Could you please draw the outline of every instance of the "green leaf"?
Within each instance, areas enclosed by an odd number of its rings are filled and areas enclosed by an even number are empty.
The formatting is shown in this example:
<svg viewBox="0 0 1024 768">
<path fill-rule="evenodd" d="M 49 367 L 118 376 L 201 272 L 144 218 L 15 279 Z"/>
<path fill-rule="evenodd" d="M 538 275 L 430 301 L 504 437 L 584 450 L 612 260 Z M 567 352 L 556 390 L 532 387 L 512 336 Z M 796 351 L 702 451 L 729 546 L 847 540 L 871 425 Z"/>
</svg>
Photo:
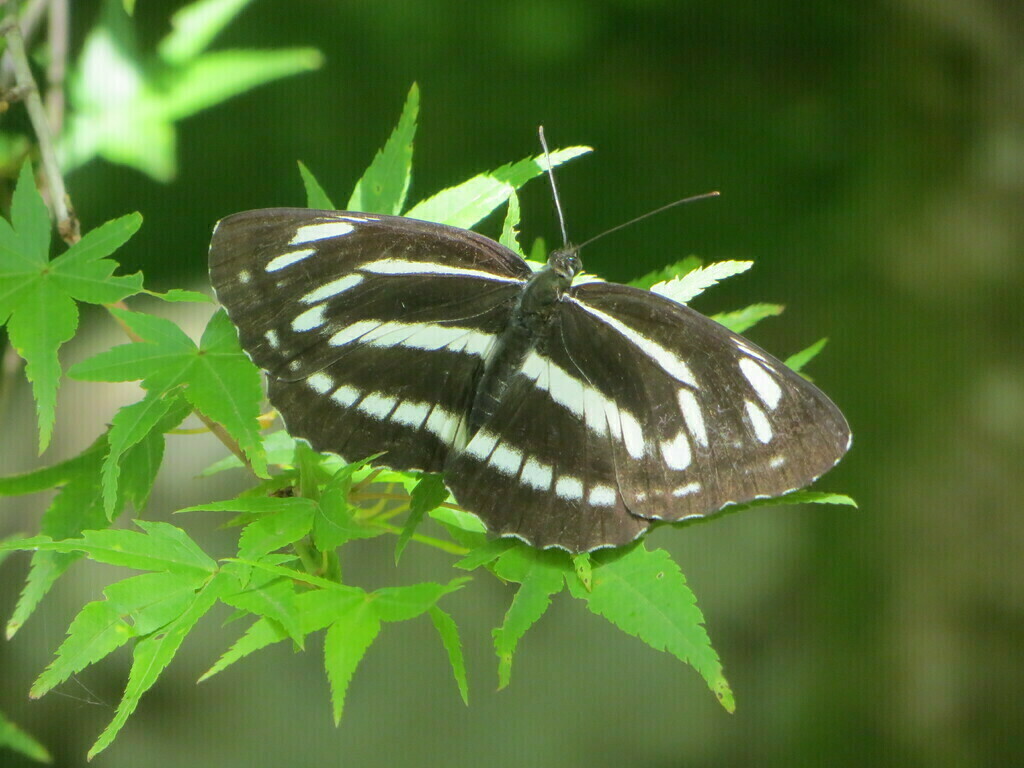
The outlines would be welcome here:
<svg viewBox="0 0 1024 768">
<path fill-rule="evenodd" d="M 279 580 L 261 585 L 254 585 L 244 591 L 221 598 L 224 603 L 273 621 L 280 625 L 300 650 L 304 645 L 304 633 L 301 618 L 297 609 L 295 588 L 291 582 L 284 580 Z"/>
<path fill-rule="evenodd" d="M 325 628 L 358 604 L 366 605 L 367 594 L 361 589 L 333 584 L 331 588 L 314 590 L 301 593 L 295 596 L 295 611 L 300 623 L 300 634 L 304 637 L 311 633 Z M 200 681 L 206 680 L 241 659 L 258 650 L 290 637 L 279 623 L 262 618 L 253 624 L 239 640 L 205 673 L 200 677 Z"/>
<path fill-rule="evenodd" d="M 426 513 L 435 509 L 448 498 L 449 493 L 440 474 L 424 474 L 414 488 L 411 494 L 408 518 L 398 538 L 395 551 L 395 562 L 397 566 L 403 551 Z"/>
<path fill-rule="evenodd" d="M 518 232 L 517 228 L 520 222 L 520 208 L 518 196 L 514 191 L 510 195 L 508 201 L 508 210 L 504 221 L 501 235 L 498 242 L 521 256 L 525 256 L 518 240 Z"/>
<path fill-rule="evenodd" d="M 182 9 L 174 16 L 175 30 L 159 45 L 160 59 L 143 60 L 134 39 L 134 30 L 124 14 L 105 13 L 100 24 L 94 26 L 86 37 L 77 65 L 71 68 L 69 120 L 58 148 L 60 164 L 66 173 L 99 156 L 116 163 L 132 166 L 160 181 L 169 181 L 175 173 L 175 122 L 264 83 L 321 66 L 320 52 L 308 48 L 272 51 L 224 51 L 202 54 L 213 38 L 237 12 L 243 0 L 205 0 Z"/>
<path fill-rule="evenodd" d="M 727 328 L 735 333 L 742 333 L 752 327 L 763 319 L 768 317 L 780 315 L 784 310 L 784 305 L 759 303 L 734 311 L 712 315 L 711 319 Z"/>
<path fill-rule="evenodd" d="M 648 273 L 628 283 L 630 285 L 647 291 L 655 284 L 683 276 L 701 267 L 702 262 L 698 257 L 689 256 L 673 264 Z"/>
<path fill-rule="evenodd" d="M 112 721 L 106 728 L 89 751 L 87 756 L 90 760 L 110 744 L 137 706 L 141 697 L 156 681 L 162 672 L 172 660 L 187 634 L 225 592 L 230 589 L 231 579 L 223 574 L 217 574 L 198 592 L 180 616 L 160 632 L 145 637 L 136 644 L 133 656 L 133 662 L 125 692 Z"/>
<path fill-rule="evenodd" d="M 501 167 L 492 172 L 480 174 L 461 184 L 444 190 L 414 206 L 405 215 L 414 218 L 441 223 L 463 228 L 470 228 L 508 200 L 513 192 L 531 179 L 544 173 L 547 168 L 543 154 Z M 583 154 L 590 152 L 592 148 L 579 146 L 551 152 L 551 163 L 554 167 Z"/>
<path fill-rule="evenodd" d="M 380 622 L 375 613 L 367 603 L 358 603 L 333 623 L 327 631 L 324 643 L 325 667 L 331 690 L 334 720 L 336 725 L 340 722 L 347 688 L 357 666 L 380 631 Z"/>
<path fill-rule="evenodd" d="M 542 265 L 546 263 L 547 257 L 547 249 L 545 241 L 543 237 L 537 237 L 534 241 L 527 259 L 531 264 L 531 269 L 537 270 L 540 267 L 532 265 Z"/>
<path fill-rule="evenodd" d="M 211 297 L 203 293 L 195 291 L 180 289 L 171 289 L 163 293 L 147 290 L 144 291 L 145 294 L 164 301 L 174 303 L 178 302 L 201 303 L 213 303 Z"/>
<path fill-rule="evenodd" d="M 51 539 L 63 539 L 79 536 L 83 530 L 105 528 L 109 523 L 103 511 L 99 476 L 103 456 L 108 448 L 104 435 L 78 456 L 58 464 L 18 476 L 0 479 L 0 494 L 10 495 L 32 493 L 62 485 L 45 512 L 40 523 L 40 532 Z M 52 551 L 35 551 L 32 556 L 28 578 L 6 627 L 6 637 L 11 638 L 27 620 L 55 582 L 73 562 L 82 556 L 81 552 L 64 553 Z"/>
<path fill-rule="evenodd" d="M 727 278 L 741 273 L 750 269 L 753 265 L 753 261 L 725 261 L 710 264 L 704 267 L 699 267 L 679 277 L 674 277 L 668 280 L 656 283 L 650 287 L 651 291 L 682 304 L 686 304 L 708 288 Z"/>
<path fill-rule="evenodd" d="M 135 633 L 141 636 L 150 634 L 164 627 L 181 615 L 191 602 L 197 590 L 204 585 L 209 576 L 206 572 L 183 573 L 171 572 L 154 572 L 140 574 L 109 585 L 103 590 L 108 601 L 118 609 L 120 615 L 130 617 Z"/>
<path fill-rule="evenodd" d="M 429 582 L 406 586 L 379 589 L 371 594 L 371 599 L 378 618 L 385 622 L 405 621 L 416 617 L 428 611 L 442 596 L 461 589 L 469 579 L 462 577 L 453 580 L 445 585 Z"/>
<path fill-rule="evenodd" d="M 305 190 L 307 199 L 307 207 L 311 209 L 324 210 L 336 210 L 336 207 L 310 170 L 299 160 L 298 165 Z"/>
<path fill-rule="evenodd" d="M 31 698 L 38 698 L 86 667 L 99 661 L 124 644 L 136 634 L 135 630 L 121 618 L 118 607 L 107 601 L 94 601 L 85 605 L 69 626 L 67 637 L 56 652 L 56 658 L 35 681 L 30 692 Z"/>
<path fill-rule="evenodd" d="M 102 470 L 102 479 L 104 506 L 108 519 L 112 519 L 118 499 L 118 482 L 121 470 L 121 458 L 125 452 L 148 436 L 156 426 L 168 413 L 175 403 L 174 396 L 155 396 L 151 393 L 137 403 L 121 408 L 112 421 L 108 436 L 110 450 L 104 462 Z"/>
<path fill-rule="evenodd" d="M 431 619 L 440 636 L 443 645 L 447 653 L 454 677 L 464 704 L 468 705 L 468 684 L 464 659 L 457 626 L 451 616 L 435 605 L 428 609 Z"/>
<path fill-rule="evenodd" d="M 584 588 L 589 592 L 592 588 L 592 566 L 589 553 L 584 552 L 572 556 L 573 567 L 577 577 Z"/>
<path fill-rule="evenodd" d="M 172 30 L 158 45 L 158 55 L 169 64 L 179 64 L 188 62 L 203 52 L 223 29 L 251 0 L 199 0 L 175 12 L 170 19 Z"/>
<path fill-rule="evenodd" d="M 784 362 L 793 371 L 799 372 L 815 357 L 822 351 L 828 342 L 828 337 L 819 340 L 808 347 L 788 357 Z"/>
<path fill-rule="evenodd" d="M 385 529 L 371 525 L 363 525 L 353 516 L 353 508 L 348 499 L 349 490 L 351 483 L 351 472 L 347 478 L 339 477 L 346 470 L 342 469 L 322 492 L 313 527 L 313 542 L 320 551 L 329 551 L 351 540 L 376 537 L 384 533 Z"/>
<path fill-rule="evenodd" d="M 392 215 L 400 214 L 405 202 L 411 178 L 412 154 L 419 104 L 419 86 L 414 83 L 410 89 L 398 123 L 382 150 L 378 152 L 370 166 L 356 185 L 347 205 L 347 210 Z"/>
<path fill-rule="evenodd" d="M 194 344 L 173 322 L 152 315 L 113 309 L 112 313 L 144 341 L 120 345 L 79 363 L 69 371 L 69 376 L 86 380 L 115 381 L 142 380 L 142 386 L 153 396 L 160 397 L 179 386 L 192 406 L 223 426 L 245 452 L 258 476 L 267 477 L 266 460 L 260 439 L 258 419 L 262 397 L 260 374 L 239 347 L 236 332 L 223 310 L 218 310 L 209 321 L 199 345 Z"/>
<path fill-rule="evenodd" d="M 495 564 L 495 573 L 501 578 L 521 584 L 506 614 L 502 626 L 493 630 L 494 647 L 498 657 L 499 690 L 509 685 L 513 656 L 518 643 L 528 629 L 540 619 L 550 605 L 552 596 L 562 591 L 569 562 L 563 553 L 536 550 L 525 546 L 518 546 L 502 554 Z"/>
<path fill-rule="evenodd" d="M 216 569 L 216 563 L 211 559 L 179 528 L 163 522 L 137 520 L 136 524 L 143 529 L 144 533 L 128 530 L 85 530 L 81 538 L 58 541 L 30 540 L 35 548 L 62 552 L 83 551 L 89 558 L 99 562 L 142 570 L 167 571 L 183 574 L 193 574 L 198 571 L 213 573 Z"/>
<path fill-rule="evenodd" d="M 0 713 L 0 749 L 8 749 L 19 753 L 37 762 L 52 763 L 52 757 L 43 745 Z"/>
<path fill-rule="evenodd" d="M 490 563 L 503 553 L 515 545 L 516 541 L 510 537 L 503 537 L 490 540 L 483 545 L 473 550 L 462 559 L 454 563 L 454 567 L 469 571 Z"/>
<path fill-rule="evenodd" d="M 698 671 L 726 710 L 732 712 L 735 707 L 733 696 L 720 664 L 703 625 L 704 619 L 682 573 L 665 550 L 648 551 L 639 543 L 626 553 L 593 553 L 594 564 L 592 590 L 588 592 L 572 578 L 568 581 L 570 590 L 575 597 L 585 599 L 591 611 L 606 618 L 626 633 L 638 637 L 654 649 L 669 652 Z"/>
<path fill-rule="evenodd" d="M 307 499 L 297 498 L 283 498 L 276 501 L 289 503 L 280 505 L 279 511 L 261 517 L 254 522 L 245 527 L 239 539 L 239 557 L 243 559 L 257 559 L 264 555 L 293 543 L 308 534 L 312 527 L 315 508 L 315 503 Z"/>
<path fill-rule="evenodd" d="M 78 311 L 75 300 L 97 303 L 115 302 L 140 291 L 142 276 L 111 277 L 117 262 L 105 258 L 127 240 L 138 228 L 142 218 L 135 214 L 109 222 L 90 232 L 58 258 L 48 262 L 50 243 L 50 224 L 45 206 L 34 184 L 31 165 L 27 162 L 22 168 L 12 202 L 11 223 L 0 222 L 0 323 L 7 322 L 10 343 L 26 363 L 26 375 L 33 388 L 39 427 L 39 453 L 43 452 L 49 444 L 55 419 L 56 398 L 61 372 L 58 349 L 74 336 L 78 323 Z"/>
</svg>

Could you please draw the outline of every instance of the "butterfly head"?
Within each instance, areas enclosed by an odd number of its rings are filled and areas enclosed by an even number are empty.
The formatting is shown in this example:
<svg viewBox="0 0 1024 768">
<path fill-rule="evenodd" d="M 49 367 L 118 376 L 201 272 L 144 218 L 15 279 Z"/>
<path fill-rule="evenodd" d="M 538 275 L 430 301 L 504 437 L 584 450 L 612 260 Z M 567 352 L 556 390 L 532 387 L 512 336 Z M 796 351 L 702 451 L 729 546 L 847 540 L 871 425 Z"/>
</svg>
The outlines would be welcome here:
<svg viewBox="0 0 1024 768">
<path fill-rule="evenodd" d="M 550 268 L 560 277 L 567 281 L 571 281 L 574 276 L 579 273 L 582 267 L 582 263 L 578 253 L 578 248 L 574 246 L 568 245 L 566 247 L 553 251 L 549 256 L 547 263 Z"/>
</svg>

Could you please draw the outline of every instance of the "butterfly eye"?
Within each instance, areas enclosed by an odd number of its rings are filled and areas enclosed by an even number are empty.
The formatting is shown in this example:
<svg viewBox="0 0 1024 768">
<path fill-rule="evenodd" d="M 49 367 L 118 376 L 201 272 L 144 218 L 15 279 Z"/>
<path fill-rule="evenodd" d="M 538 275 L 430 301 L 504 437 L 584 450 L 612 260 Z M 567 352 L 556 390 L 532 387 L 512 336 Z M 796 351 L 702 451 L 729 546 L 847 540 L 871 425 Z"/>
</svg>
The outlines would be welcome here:
<svg viewBox="0 0 1024 768">
<path fill-rule="evenodd" d="M 553 252 L 549 258 L 549 263 L 554 271 L 561 277 L 570 280 L 580 271 L 582 265 L 576 249 L 572 249 L 560 250 Z"/>
</svg>

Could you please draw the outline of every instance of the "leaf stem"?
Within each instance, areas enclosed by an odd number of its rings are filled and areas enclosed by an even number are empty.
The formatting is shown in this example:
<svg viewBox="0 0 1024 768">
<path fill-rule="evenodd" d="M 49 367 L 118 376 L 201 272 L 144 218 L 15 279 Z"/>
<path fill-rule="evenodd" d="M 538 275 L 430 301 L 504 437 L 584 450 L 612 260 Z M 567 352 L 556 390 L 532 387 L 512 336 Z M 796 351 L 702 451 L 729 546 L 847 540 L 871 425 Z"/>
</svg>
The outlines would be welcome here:
<svg viewBox="0 0 1024 768">
<path fill-rule="evenodd" d="M 6 7 L 6 16 L 0 24 L 0 31 L 6 39 L 14 69 L 16 85 L 22 91 L 27 111 L 38 141 L 43 170 L 49 192 L 50 203 L 60 236 L 69 246 L 81 239 L 79 223 L 71 205 L 57 160 L 52 131 L 37 85 L 33 76 L 18 21 L 16 0 L 3 0 Z"/>
<path fill-rule="evenodd" d="M 469 553 L 470 550 L 455 543 L 422 534 L 414 533 L 411 538 L 414 541 L 428 545 L 449 553 L 463 556 Z M 401 534 L 403 528 L 385 523 L 372 520 L 369 523 L 374 526 L 396 535 Z"/>
</svg>

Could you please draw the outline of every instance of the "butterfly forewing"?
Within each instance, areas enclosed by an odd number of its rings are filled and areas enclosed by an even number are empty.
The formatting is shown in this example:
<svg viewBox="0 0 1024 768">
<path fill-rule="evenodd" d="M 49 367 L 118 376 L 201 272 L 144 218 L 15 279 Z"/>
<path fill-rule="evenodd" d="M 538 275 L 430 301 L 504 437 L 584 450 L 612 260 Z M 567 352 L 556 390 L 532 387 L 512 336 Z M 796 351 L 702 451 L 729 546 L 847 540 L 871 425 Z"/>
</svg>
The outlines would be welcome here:
<svg viewBox="0 0 1024 768">
<path fill-rule="evenodd" d="M 449 449 L 465 432 L 462 425 L 484 363 L 530 269 L 507 249 L 474 233 L 399 217 L 299 209 L 267 209 L 228 216 L 216 228 L 210 250 L 211 278 L 218 297 L 239 329 L 241 345 L 268 375 L 270 397 L 292 433 L 310 440 L 313 446 L 353 460 L 386 450 L 385 463 L 397 469 L 442 470 Z"/>
<path fill-rule="evenodd" d="M 243 348 L 268 375 L 269 396 L 292 434 L 352 461 L 384 452 L 378 463 L 398 469 L 443 470 L 458 503 L 480 516 L 495 533 L 576 552 L 629 543 L 657 520 L 674 521 L 715 511 L 726 505 L 779 494 L 807 485 L 834 465 L 850 445 L 850 431 L 841 413 L 822 392 L 758 347 L 685 306 L 643 290 L 587 280 L 541 300 L 543 323 L 524 309 L 533 271 L 509 249 L 472 232 L 405 218 L 351 212 L 269 209 L 228 216 L 216 228 L 210 250 L 211 279 L 218 296 L 236 325 Z"/>
</svg>

